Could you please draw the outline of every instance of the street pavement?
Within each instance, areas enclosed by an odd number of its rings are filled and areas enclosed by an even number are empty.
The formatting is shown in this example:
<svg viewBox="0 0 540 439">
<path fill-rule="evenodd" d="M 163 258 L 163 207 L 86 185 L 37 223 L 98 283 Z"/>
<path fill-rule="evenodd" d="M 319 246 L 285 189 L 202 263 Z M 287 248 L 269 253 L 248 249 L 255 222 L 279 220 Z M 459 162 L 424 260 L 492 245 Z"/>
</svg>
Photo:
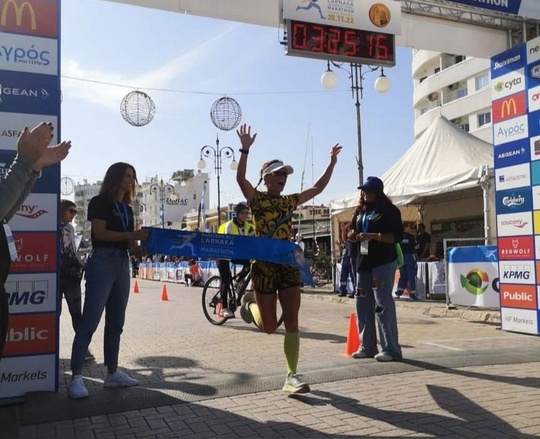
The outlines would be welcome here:
<svg viewBox="0 0 540 439">
<path fill-rule="evenodd" d="M 381 364 L 372 359 L 355 360 L 344 355 L 350 316 L 354 309 L 354 299 L 339 299 L 327 290 L 305 290 L 300 316 L 301 344 L 299 371 L 313 390 L 305 396 L 288 397 L 281 390 L 285 375 L 282 328 L 274 335 L 267 335 L 238 318 L 214 327 L 204 317 L 201 307 L 201 289 L 166 283 L 169 301 L 161 301 L 163 282 L 138 280 L 139 292 L 131 294 L 120 352 L 120 365 L 141 382 L 140 386 L 127 389 L 104 390 L 102 386 L 105 375 L 102 350 L 103 324 L 96 333 L 90 347 L 97 359 L 83 371 L 90 398 L 73 402 L 66 397 L 66 386 L 70 379 L 69 361 L 73 332 L 67 311 L 61 316 L 59 392 L 27 394 L 22 403 L 0 407 L 0 438 L 83 438 L 266 437 L 486 437 L 493 438 L 540 436 L 540 338 L 501 331 L 498 327 L 498 312 L 491 310 L 447 310 L 444 303 L 397 301 L 399 332 L 405 361 Z"/>
</svg>

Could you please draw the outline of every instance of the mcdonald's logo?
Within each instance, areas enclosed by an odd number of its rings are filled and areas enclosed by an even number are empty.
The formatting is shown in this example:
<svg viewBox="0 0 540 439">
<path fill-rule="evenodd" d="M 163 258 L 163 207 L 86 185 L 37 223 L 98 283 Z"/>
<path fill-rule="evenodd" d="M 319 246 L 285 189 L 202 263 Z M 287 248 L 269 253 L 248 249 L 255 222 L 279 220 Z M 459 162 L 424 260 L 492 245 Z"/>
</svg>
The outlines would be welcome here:
<svg viewBox="0 0 540 439">
<path fill-rule="evenodd" d="M 52 37 L 56 37 L 58 33 L 57 30 L 58 16 L 57 18 L 58 5 L 56 0 L 0 0 L 0 30 L 6 32 L 37 36 Z"/>
<path fill-rule="evenodd" d="M 493 102 L 492 109 L 493 123 L 496 123 L 526 114 L 526 97 L 525 92 L 521 92 Z"/>
</svg>

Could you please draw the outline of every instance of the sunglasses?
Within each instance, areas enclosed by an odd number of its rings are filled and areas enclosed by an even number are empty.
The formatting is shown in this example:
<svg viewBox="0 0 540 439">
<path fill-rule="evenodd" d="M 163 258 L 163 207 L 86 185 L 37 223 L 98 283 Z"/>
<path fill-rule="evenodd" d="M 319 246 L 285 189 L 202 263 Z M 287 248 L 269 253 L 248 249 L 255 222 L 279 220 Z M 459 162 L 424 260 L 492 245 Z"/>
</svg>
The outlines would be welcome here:
<svg viewBox="0 0 540 439">
<path fill-rule="evenodd" d="M 275 171 L 270 174 L 277 177 L 287 177 L 288 175 L 289 174 L 285 171 Z"/>
<path fill-rule="evenodd" d="M 245 215 L 249 215 L 249 211 L 245 210 L 241 211 L 238 213 Z"/>
<path fill-rule="evenodd" d="M 68 212 L 73 214 L 77 214 L 77 209 L 73 208 L 69 208 L 68 211 Z"/>
</svg>

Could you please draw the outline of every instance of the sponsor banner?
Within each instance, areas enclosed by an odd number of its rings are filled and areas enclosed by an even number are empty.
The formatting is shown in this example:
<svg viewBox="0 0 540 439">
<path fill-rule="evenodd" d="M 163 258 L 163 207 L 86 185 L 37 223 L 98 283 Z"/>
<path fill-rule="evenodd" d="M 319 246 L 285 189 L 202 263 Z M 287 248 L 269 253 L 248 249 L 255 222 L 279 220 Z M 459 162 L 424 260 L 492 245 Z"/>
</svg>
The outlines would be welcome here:
<svg viewBox="0 0 540 439">
<path fill-rule="evenodd" d="M 10 314 L 34 313 L 43 312 L 55 312 L 56 308 L 57 273 L 43 273 L 41 274 L 13 274 L 9 276 L 5 284 Z"/>
<path fill-rule="evenodd" d="M 534 236 L 535 240 L 535 249 L 536 259 L 540 259 L 540 236 L 538 235 L 536 235 Z"/>
<path fill-rule="evenodd" d="M 54 354 L 56 350 L 56 313 L 45 313 L 43 314 L 28 314 L 10 315 L 4 353 L 5 357 L 41 354 Z"/>
<path fill-rule="evenodd" d="M 505 307 L 537 310 L 537 287 L 534 285 L 524 285 L 500 284 L 500 292 L 501 306 Z"/>
<path fill-rule="evenodd" d="M 497 250 L 496 246 L 475 246 L 473 247 L 460 247 L 450 248 L 448 252 L 448 274 L 447 278 L 449 295 L 450 301 L 455 304 L 468 306 L 489 307 L 499 307 L 498 283 Z"/>
<path fill-rule="evenodd" d="M 58 0 L 0 0 L 0 30 L 3 32 L 54 38 L 58 35 Z"/>
<path fill-rule="evenodd" d="M 482 9 L 486 9 L 513 15 L 518 15 L 523 17 L 540 19 L 540 6 L 536 0 L 451 0 L 455 3 L 458 3 L 476 7 Z"/>
<path fill-rule="evenodd" d="M 540 161 L 534 161 L 530 163 L 531 177 L 531 184 L 537 186 L 535 185 L 540 185 Z"/>
<path fill-rule="evenodd" d="M 17 260 L 11 262 L 10 273 L 55 272 L 57 263 L 57 249 L 58 245 L 56 233 L 26 233 L 14 232 L 13 234 L 18 256 Z"/>
<path fill-rule="evenodd" d="M 525 91 L 523 91 L 498 100 L 492 103 L 492 111 L 493 123 L 498 123 L 519 116 L 525 115 L 527 111 L 527 100 Z M 538 98 L 540 99 L 540 94 Z"/>
<path fill-rule="evenodd" d="M 540 210 L 540 186 L 533 186 L 532 189 L 533 209 L 536 210 Z"/>
<path fill-rule="evenodd" d="M 49 166 L 43 169 L 41 177 L 38 178 L 32 190 L 33 193 L 59 193 L 60 185 L 60 164 L 57 165 Z M 16 155 L 16 151 L 4 151 L 0 150 L 0 178 L 4 178 L 7 174 L 12 163 Z M 0 115 L 1 120 L 4 115 Z"/>
<path fill-rule="evenodd" d="M 533 229 L 532 212 L 521 212 L 523 213 L 507 214 L 503 214 L 497 215 L 497 231 L 499 237 L 510 236 L 533 235 Z"/>
<path fill-rule="evenodd" d="M 539 334 L 538 323 L 538 311 L 512 308 L 503 308 L 501 310 L 501 322 L 503 330 L 512 331 L 522 333 L 535 334 L 535 335 Z"/>
<path fill-rule="evenodd" d="M 10 112 L 51 115 L 53 116 L 58 114 L 60 105 L 60 100 L 59 77 L 51 75 L 41 75 L 30 73 L 12 72 L 0 70 L 0 112 Z"/>
<path fill-rule="evenodd" d="M 527 162 L 530 156 L 530 150 L 532 150 L 532 146 L 530 144 L 529 139 L 524 139 L 517 141 L 503 144 L 494 148 L 494 164 L 495 168 L 500 168 L 507 167 Z M 540 160 L 540 149 L 538 157 Z M 539 143 L 539 149 L 540 147 L 540 141 Z"/>
<path fill-rule="evenodd" d="M 534 232 L 536 234 L 540 234 L 540 211 L 534 211 L 533 214 Z"/>
<path fill-rule="evenodd" d="M 4 70 L 42 74 L 54 75 L 58 75 L 58 44 L 56 40 L 22 35 L 3 33 L 0 45 L 0 70 Z"/>
<path fill-rule="evenodd" d="M 532 137 L 540 135 L 540 111 L 537 111 L 533 112 L 529 112 L 528 115 L 528 122 L 527 126 L 530 138 L 531 137 Z"/>
<path fill-rule="evenodd" d="M 528 41 L 525 45 L 527 56 L 527 64 L 531 64 L 537 62 L 535 61 L 540 61 L 540 39 L 538 37 Z M 540 12 L 540 5 L 536 0 L 526 0 L 532 3 L 533 1 L 536 5 L 536 9 Z"/>
<path fill-rule="evenodd" d="M 540 136 L 534 136 L 529 139 L 530 147 L 530 160 L 532 161 L 539 160 L 540 158 Z"/>
<path fill-rule="evenodd" d="M 497 169 L 495 171 L 495 176 L 496 190 L 498 191 L 511 189 L 525 187 L 531 185 L 530 170 L 530 164 L 528 163 Z"/>
<path fill-rule="evenodd" d="M 532 199 L 532 192 L 530 187 L 525 187 L 523 188 L 505 190 L 496 192 L 496 211 L 500 214 L 504 214 L 531 211 L 533 206 Z"/>
<path fill-rule="evenodd" d="M 529 137 L 529 119 L 527 115 L 524 115 L 493 125 L 494 145 L 499 145 Z"/>
<path fill-rule="evenodd" d="M 520 69 L 512 71 L 491 81 L 492 93 L 492 100 L 495 101 L 509 96 L 525 90 L 525 72 L 524 68 L 520 68 Z"/>
<path fill-rule="evenodd" d="M 55 355 L 39 355 L 32 356 L 30 362 L 28 357 L 22 357 L 2 358 L 0 365 L 0 398 L 8 398 L 24 396 L 27 392 L 40 391 L 54 392 L 56 384 L 56 359 Z"/>
<path fill-rule="evenodd" d="M 534 254 L 535 242 L 532 235 L 530 236 L 502 237 L 498 238 L 498 254 L 499 260 L 520 260 L 524 259 L 527 260 L 534 259 Z"/>
<path fill-rule="evenodd" d="M 393 0 L 362 1 L 324 0 L 311 1 L 301 0 L 283 0 L 283 18 L 307 22 L 378 32 L 397 35 L 401 34 L 401 3 Z"/>
<path fill-rule="evenodd" d="M 57 194 L 30 194 L 21 205 L 19 209 L 8 223 L 13 231 L 56 231 L 58 228 L 58 214 L 57 207 L 58 205 Z"/>
<path fill-rule="evenodd" d="M 534 261 L 529 261 L 525 260 L 521 261 L 513 261 L 501 260 L 499 263 L 499 275 L 500 283 L 515 284 L 536 284 L 535 269 L 535 265 Z"/>
<path fill-rule="evenodd" d="M 525 45 L 519 45 L 515 47 L 492 57 L 491 60 L 491 76 L 492 80 L 523 67 L 526 63 L 526 56 Z"/>
<path fill-rule="evenodd" d="M 528 97 L 528 101 L 529 113 L 540 109 L 539 95 L 540 77 L 540 61 L 535 64 L 527 66 L 527 79 Z"/>
<path fill-rule="evenodd" d="M 2 113 L 0 120 L 0 149 L 16 151 L 17 147 L 17 140 L 20 133 L 26 126 L 32 128 L 43 122 L 51 122 L 55 128 L 51 142 L 52 145 L 58 144 L 58 119 L 56 116 L 15 113 Z"/>
</svg>

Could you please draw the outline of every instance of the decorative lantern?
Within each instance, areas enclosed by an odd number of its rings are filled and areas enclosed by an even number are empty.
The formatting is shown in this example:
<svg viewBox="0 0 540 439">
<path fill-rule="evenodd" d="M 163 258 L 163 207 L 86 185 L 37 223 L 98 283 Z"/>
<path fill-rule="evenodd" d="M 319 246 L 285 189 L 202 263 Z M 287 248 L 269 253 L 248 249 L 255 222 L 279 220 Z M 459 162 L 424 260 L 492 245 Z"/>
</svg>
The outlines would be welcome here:
<svg viewBox="0 0 540 439">
<path fill-rule="evenodd" d="M 221 130 L 228 131 L 237 127 L 241 121 L 242 113 L 240 106 L 234 99 L 227 97 L 222 97 L 213 103 L 210 113 L 211 119 L 215 126 Z"/>
<path fill-rule="evenodd" d="M 155 114 L 155 105 L 152 99 L 145 93 L 141 91 L 134 91 L 127 94 L 122 100 L 120 107 L 122 117 L 130 124 L 138 127 L 146 125 L 151 122 Z"/>
</svg>

